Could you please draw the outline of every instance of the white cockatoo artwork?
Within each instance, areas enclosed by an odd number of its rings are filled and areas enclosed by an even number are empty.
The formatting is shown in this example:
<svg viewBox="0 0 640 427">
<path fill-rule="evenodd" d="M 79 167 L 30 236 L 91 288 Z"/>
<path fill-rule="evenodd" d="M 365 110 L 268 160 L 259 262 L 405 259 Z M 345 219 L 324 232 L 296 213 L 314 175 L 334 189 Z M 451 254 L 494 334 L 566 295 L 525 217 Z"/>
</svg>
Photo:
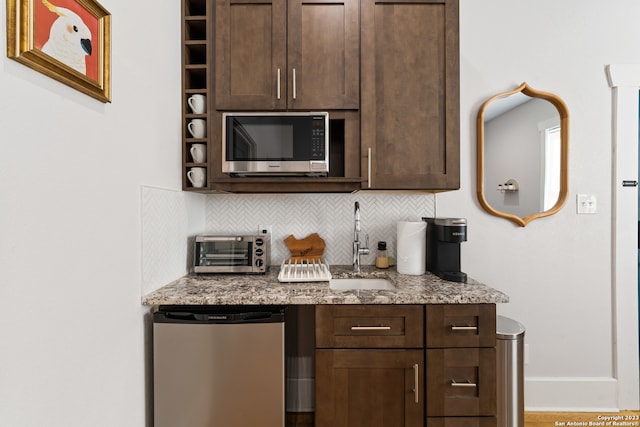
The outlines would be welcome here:
<svg viewBox="0 0 640 427">
<path fill-rule="evenodd" d="M 41 50 L 48 55 L 71 67 L 86 76 L 86 56 L 92 55 L 92 36 L 89 29 L 80 16 L 68 9 L 55 6 L 47 0 L 42 0 L 42 3 L 46 6 L 48 10 L 58 15 L 58 17 L 53 23 L 50 29 L 49 38 L 43 46 Z"/>
</svg>

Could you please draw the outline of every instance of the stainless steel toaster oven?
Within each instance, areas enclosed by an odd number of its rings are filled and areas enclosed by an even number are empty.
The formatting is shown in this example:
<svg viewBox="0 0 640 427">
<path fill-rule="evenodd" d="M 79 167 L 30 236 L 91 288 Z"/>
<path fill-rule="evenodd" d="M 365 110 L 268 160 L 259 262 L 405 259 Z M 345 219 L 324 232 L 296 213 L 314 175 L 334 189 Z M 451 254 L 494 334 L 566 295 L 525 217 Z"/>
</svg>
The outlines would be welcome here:
<svg viewBox="0 0 640 427">
<path fill-rule="evenodd" d="M 235 236 L 201 235 L 195 238 L 194 263 L 194 272 L 199 273 L 234 273 L 265 274 L 269 267 L 270 255 L 270 240 L 268 235 L 243 235 Z"/>
</svg>

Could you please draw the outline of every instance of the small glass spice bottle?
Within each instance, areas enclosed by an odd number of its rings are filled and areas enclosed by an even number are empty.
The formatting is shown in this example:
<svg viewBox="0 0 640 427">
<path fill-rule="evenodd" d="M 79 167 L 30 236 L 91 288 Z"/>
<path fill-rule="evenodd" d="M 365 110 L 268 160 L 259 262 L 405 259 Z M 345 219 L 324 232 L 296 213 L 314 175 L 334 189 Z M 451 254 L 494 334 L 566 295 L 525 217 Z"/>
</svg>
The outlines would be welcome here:
<svg viewBox="0 0 640 427">
<path fill-rule="evenodd" d="M 389 261 L 387 253 L 387 246 L 385 241 L 379 241 L 377 246 L 376 267 L 381 269 L 385 269 L 389 267 Z"/>
</svg>

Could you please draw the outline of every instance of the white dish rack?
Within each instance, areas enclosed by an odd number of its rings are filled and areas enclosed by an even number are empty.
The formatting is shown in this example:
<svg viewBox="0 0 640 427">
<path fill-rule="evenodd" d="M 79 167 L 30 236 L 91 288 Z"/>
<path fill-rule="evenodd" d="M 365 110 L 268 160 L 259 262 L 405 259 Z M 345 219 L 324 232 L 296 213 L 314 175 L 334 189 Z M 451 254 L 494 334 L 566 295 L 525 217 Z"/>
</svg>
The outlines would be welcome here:
<svg viewBox="0 0 640 427">
<path fill-rule="evenodd" d="M 309 259 L 307 260 L 286 260 L 282 263 L 278 278 L 279 282 L 305 282 L 328 281 L 331 279 L 331 274 L 329 269 L 329 265 L 322 260 L 314 259 Z"/>
</svg>

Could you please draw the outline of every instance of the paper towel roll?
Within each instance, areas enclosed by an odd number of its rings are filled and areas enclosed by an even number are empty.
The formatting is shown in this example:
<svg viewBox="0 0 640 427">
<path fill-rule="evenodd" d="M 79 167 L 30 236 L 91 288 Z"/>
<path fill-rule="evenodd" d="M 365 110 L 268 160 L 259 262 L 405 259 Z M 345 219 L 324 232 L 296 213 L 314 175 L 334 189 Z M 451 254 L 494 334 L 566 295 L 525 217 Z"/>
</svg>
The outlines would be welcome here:
<svg viewBox="0 0 640 427">
<path fill-rule="evenodd" d="M 426 231 L 427 223 L 423 221 L 415 222 L 405 221 L 397 222 L 397 272 L 401 274 L 416 275 L 424 274 L 426 270 Z"/>
</svg>

